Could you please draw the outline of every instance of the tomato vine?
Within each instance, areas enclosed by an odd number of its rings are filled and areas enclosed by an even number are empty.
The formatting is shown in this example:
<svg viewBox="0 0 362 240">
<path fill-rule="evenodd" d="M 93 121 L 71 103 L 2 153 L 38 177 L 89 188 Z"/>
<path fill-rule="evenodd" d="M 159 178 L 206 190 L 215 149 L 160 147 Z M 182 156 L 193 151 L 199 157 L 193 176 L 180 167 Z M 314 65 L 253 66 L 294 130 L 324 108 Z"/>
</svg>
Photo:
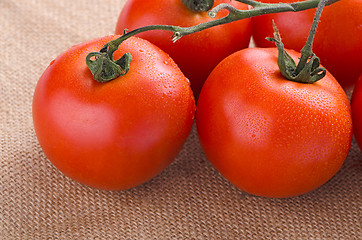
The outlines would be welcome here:
<svg viewBox="0 0 362 240">
<path fill-rule="evenodd" d="M 184 36 L 194 33 L 216 26 L 256 16 L 267 14 L 292 11 L 294 12 L 301 11 L 317 7 L 320 2 L 323 2 L 323 6 L 332 4 L 340 0 L 309 0 L 298 2 L 288 3 L 264 3 L 252 0 L 236 0 L 249 5 L 253 8 L 246 10 L 239 10 L 228 4 L 224 3 L 218 5 L 209 11 L 208 13 L 211 18 L 215 18 L 217 14 L 220 10 L 225 9 L 228 11 L 228 15 L 222 18 L 213 20 L 190 27 L 184 27 L 168 25 L 152 25 L 139 28 L 129 32 L 125 30 L 122 36 L 105 44 L 99 52 L 93 52 L 89 54 L 86 59 L 86 62 L 93 75 L 94 79 L 99 82 L 106 82 L 116 78 L 127 73 L 132 58 L 130 54 L 127 53 L 117 60 L 113 60 L 113 54 L 119 47 L 122 42 L 131 37 L 143 32 L 153 30 L 164 30 L 172 32 L 171 40 L 175 42 Z M 314 56 L 310 62 L 311 66 L 308 70 L 312 70 L 312 75 L 318 77 L 313 77 L 313 79 L 320 79 L 323 75 L 317 74 L 324 71 L 318 68 L 319 65 L 319 60 L 315 61 Z M 306 65 L 306 61 L 311 58 L 311 46 L 302 51 L 302 61 L 297 67 L 296 72 L 301 72 L 301 69 Z M 204 8 L 197 5 L 195 9 L 202 10 L 200 9 L 206 10 L 208 8 Z M 184 0 L 184 3 L 189 6 L 191 1 Z M 307 43 L 306 45 L 311 45 Z M 316 67 L 317 62 L 318 66 Z M 202 2 L 206 1 L 198 1 Z"/>
</svg>

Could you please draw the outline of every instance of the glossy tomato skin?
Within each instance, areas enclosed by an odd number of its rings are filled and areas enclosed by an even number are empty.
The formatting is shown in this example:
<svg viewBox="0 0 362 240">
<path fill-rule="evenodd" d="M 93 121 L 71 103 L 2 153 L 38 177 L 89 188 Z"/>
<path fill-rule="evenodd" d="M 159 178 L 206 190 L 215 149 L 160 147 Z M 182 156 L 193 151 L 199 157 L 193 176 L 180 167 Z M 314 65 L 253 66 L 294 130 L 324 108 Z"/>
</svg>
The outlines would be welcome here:
<svg viewBox="0 0 362 240">
<path fill-rule="evenodd" d="M 193 123 L 195 107 L 195 102 L 189 82 L 169 56 L 157 47 L 143 39 L 131 38 L 122 43 L 114 56 L 116 60 L 126 52 L 130 52 L 133 57 L 129 72 L 125 75 L 106 83 L 99 83 L 94 80 L 85 62 L 86 56 L 89 52 L 99 51 L 104 44 L 116 37 L 108 36 L 74 46 L 54 60 L 39 79 L 33 98 L 33 115 L 34 127 L 40 144 L 49 160 L 62 172 L 69 177 L 83 184 L 100 189 L 113 190 L 123 190 L 139 185 L 154 177 L 169 165 L 181 149 L 191 129 Z"/>
<path fill-rule="evenodd" d="M 198 96 L 202 86 L 207 77 L 214 67 L 223 59 L 230 54 L 238 50 L 248 47 L 251 35 L 251 19 L 247 19 L 207 29 L 200 32 L 185 36 L 173 44 L 171 40 L 172 33 L 165 31 L 149 31 L 136 35 L 148 40 L 158 46 L 170 55 L 175 61 L 182 71 L 189 79 L 195 96 Z M 166 1 L 160 0 L 151 1 L 135 0 L 128 0 L 121 12 L 117 23 L 116 30 L 116 34 L 122 34 L 124 29 L 133 30 L 143 26 L 161 24 L 188 27 L 213 20 L 206 12 L 197 13 L 190 10 L 183 4 L 181 0 L 170 0 Z M 221 0 L 216 0 L 214 6 L 227 2 L 238 9 L 247 9 L 248 6 L 237 1 Z M 226 16 L 227 10 L 222 10 L 217 15 L 217 19 Z"/>
<path fill-rule="evenodd" d="M 325 68 L 338 80 L 342 87 L 347 88 L 354 85 L 362 71 L 362 58 L 360 57 L 362 54 L 362 7 L 361 0 L 342 0 L 324 8 L 318 26 L 313 45 L 313 51 L 320 59 Z M 298 51 L 303 47 L 308 37 L 315 13 L 315 9 L 298 12 L 289 12 L 265 15 L 252 18 L 253 38 L 256 46 L 261 47 L 275 47 L 275 44 L 266 40 L 265 37 L 273 37 L 272 20 L 273 18 L 280 32 L 285 47 L 291 49 Z M 270 2 L 274 3 L 281 2 L 293 2 L 289 0 L 264 0 L 261 2 Z"/>
<path fill-rule="evenodd" d="M 362 75 L 361 75 L 358 80 L 353 91 L 351 102 L 352 106 L 352 115 L 354 134 L 357 142 L 361 150 L 362 148 Z"/>
<path fill-rule="evenodd" d="M 209 76 L 202 90 L 198 101 L 196 117 L 197 128 L 201 144 L 208 159 L 223 176 L 240 189 L 255 195 L 269 197 L 291 197 L 306 193 L 320 186 L 329 180 L 341 167 L 350 149 L 352 136 L 352 125 L 350 104 L 343 90 L 329 72 L 323 79 L 313 84 L 304 84 L 285 80 L 281 75 L 277 65 L 277 50 L 273 48 L 248 48 L 232 54 L 220 63 Z M 296 58 L 300 55 L 290 50 L 291 57 Z"/>
</svg>

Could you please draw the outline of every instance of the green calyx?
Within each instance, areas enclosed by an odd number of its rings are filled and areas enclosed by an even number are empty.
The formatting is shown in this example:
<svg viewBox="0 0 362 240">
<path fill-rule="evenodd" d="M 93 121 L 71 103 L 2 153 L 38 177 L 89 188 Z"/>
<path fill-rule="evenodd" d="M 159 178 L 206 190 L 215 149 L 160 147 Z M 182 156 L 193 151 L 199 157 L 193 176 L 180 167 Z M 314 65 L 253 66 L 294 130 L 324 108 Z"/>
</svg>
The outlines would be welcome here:
<svg viewBox="0 0 362 240">
<path fill-rule="evenodd" d="M 205 12 L 210 11 L 214 4 L 214 0 L 182 0 L 183 3 L 186 7 L 195 12 Z"/>
<path fill-rule="evenodd" d="M 120 76 L 124 75 L 129 71 L 132 58 L 132 56 L 130 53 L 126 53 L 119 59 L 115 61 L 113 59 L 113 51 L 107 50 L 107 47 L 103 47 L 100 52 L 93 52 L 88 54 L 86 58 L 86 63 L 88 67 L 93 75 L 94 79 L 98 82 L 103 83 L 110 81 Z"/>
<path fill-rule="evenodd" d="M 276 46 L 278 50 L 278 65 L 282 75 L 289 80 L 296 82 L 303 83 L 313 83 L 323 78 L 326 74 L 326 70 L 320 66 L 320 61 L 318 57 L 313 53 L 306 57 L 306 61 L 302 61 L 303 57 L 297 65 L 290 55 L 285 51 L 284 46 L 281 40 L 279 32 L 274 23 L 273 22 L 274 34 L 274 38 L 267 38 L 267 40 L 275 42 Z"/>
<path fill-rule="evenodd" d="M 275 42 L 276 46 L 278 50 L 278 65 L 283 76 L 289 80 L 301 83 L 313 83 L 323 78 L 326 74 L 326 70 L 320 66 L 320 61 L 318 57 L 313 53 L 312 48 L 314 38 L 319 20 L 323 9 L 327 1 L 328 0 L 321 0 L 318 4 L 316 12 L 307 41 L 303 48 L 301 50 L 301 56 L 298 64 L 297 65 L 290 56 L 285 50 L 278 30 L 273 21 L 274 38 L 268 38 L 266 39 Z"/>
</svg>

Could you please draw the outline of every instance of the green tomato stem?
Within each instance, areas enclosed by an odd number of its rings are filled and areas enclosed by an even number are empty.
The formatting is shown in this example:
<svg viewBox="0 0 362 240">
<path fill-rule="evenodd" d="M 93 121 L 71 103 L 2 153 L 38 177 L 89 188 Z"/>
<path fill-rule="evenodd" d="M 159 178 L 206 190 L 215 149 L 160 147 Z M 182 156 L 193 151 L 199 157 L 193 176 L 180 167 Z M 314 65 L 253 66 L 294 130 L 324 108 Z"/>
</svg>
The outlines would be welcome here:
<svg viewBox="0 0 362 240">
<path fill-rule="evenodd" d="M 267 14 L 292 11 L 294 12 L 301 11 L 317 7 L 320 0 L 309 0 L 291 3 L 263 3 L 252 0 L 236 0 L 238 1 L 252 6 L 253 8 L 246 10 L 239 10 L 228 4 L 224 3 L 217 6 L 208 12 L 211 18 L 215 18 L 218 12 L 223 9 L 228 10 L 228 15 L 224 17 L 189 27 L 183 27 L 167 25 L 152 25 L 139 28 L 129 32 L 126 32 L 118 38 L 105 44 L 99 52 L 94 52 L 89 54 L 86 59 L 86 62 L 93 75 L 94 79 L 99 82 L 106 82 L 126 74 L 129 68 L 131 59 L 131 55 L 128 52 L 127 56 L 115 61 L 113 58 L 113 54 L 119 47 L 122 42 L 131 37 L 143 32 L 153 30 L 162 30 L 169 31 L 173 33 L 171 40 L 175 42 L 184 36 L 191 34 L 216 26 L 256 16 Z M 340 0 L 324 0 L 327 6 Z"/>
<path fill-rule="evenodd" d="M 314 18 L 310 32 L 306 43 L 301 50 L 301 58 L 297 66 L 296 71 L 296 72 L 300 72 L 303 68 L 305 64 L 306 64 L 308 60 L 313 54 L 312 48 L 313 44 L 314 38 L 322 11 L 325 5 L 326 1 L 327 0 L 321 0 L 319 4 L 318 5 Z"/>
<path fill-rule="evenodd" d="M 297 66 L 294 61 L 285 50 L 282 42 L 280 36 L 279 32 L 273 21 L 274 34 L 274 38 L 266 38 L 269 40 L 275 42 L 276 46 L 278 50 L 278 65 L 282 75 L 287 79 L 293 81 L 301 83 L 313 83 L 323 78 L 326 74 L 326 70 L 320 66 L 320 61 L 318 57 L 314 54 L 312 50 L 313 42 L 319 20 L 323 9 L 327 0 L 321 0 L 318 5 L 317 9 L 312 25 L 307 41 L 303 48 L 301 50 L 301 57 Z"/>
</svg>

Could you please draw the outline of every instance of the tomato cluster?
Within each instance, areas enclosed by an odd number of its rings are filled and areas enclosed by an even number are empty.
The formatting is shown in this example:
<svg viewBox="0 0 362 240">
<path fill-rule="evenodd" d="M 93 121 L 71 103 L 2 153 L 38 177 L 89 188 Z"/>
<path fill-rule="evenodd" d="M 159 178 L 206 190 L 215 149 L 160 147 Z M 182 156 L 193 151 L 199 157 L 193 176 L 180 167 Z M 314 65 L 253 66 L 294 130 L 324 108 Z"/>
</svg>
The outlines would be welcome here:
<svg viewBox="0 0 362 240">
<path fill-rule="evenodd" d="M 130 69 L 126 74 L 106 83 L 96 82 L 85 62 L 87 54 L 97 51 L 108 42 L 120 36 L 107 36 L 77 45 L 62 54 L 52 62 L 39 79 L 33 98 L 33 114 L 34 126 L 40 145 L 51 162 L 64 174 L 79 182 L 96 188 L 112 190 L 127 189 L 141 184 L 154 177 L 169 165 L 181 149 L 191 130 L 196 112 L 196 125 L 201 145 L 208 159 L 223 176 L 240 189 L 255 195 L 270 197 L 285 197 L 296 196 L 310 191 L 324 184 L 340 169 L 351 147 L 352 135 L 352 120 L 351 105 L 340 83 L 353 84 L 355 72 L 361 72 L 360 65 L 351 73 L 339 75 L 339 71 L 330 60 L 325 60 L 328 71 L 324 78 L 312 84 L 300 83 L 284 79 L 278 67 L 278 52 L 275 47 L 263 48 L 248 48 L 252 33 L 257 47 L 266 43 L 260 40 L 269 34 L 269 16 L 247 19 L 215 27 L 183 37 L 175 43 L 171 43 L 168 31 L 148 31 L 124 41 L 113 55 L 116 60 L 126 53 L 132 54 Z M 124 7 L 116 25 L 116 35 L 147 25 L 163 24 L 187 27 L 210 21 L 206 12 L 196 12 L 189 9 L 179 0 L 151 1 L 129 0 Z M 275 19 L 284 40 L 293 48 L 299 50 L 311 21 L 305 21 L 303 33 L 294 35 L 286 30 L 292 17 L 309 19 L 314 10 L 309 10 L 302 13 L 284 13 Z M 357 140 L 362 141 L 362 112 L 362 80 L 360 79 L 355 91 L 352 108 Z M 248 9 L 248 6 L 237 1 L 216 0 L 214 4 L 228 3 L 238 9 Z M 337 48 L 345 54 L 350 54 L 350 48 L 344 50 L 336 45 L 328 45 L 330 49 Z M 289 55 L 297 61 L 299 55 L 296 51 L 288 50 Z M 222 10 L 217 17 L 225 17 L 228 11 Z M 343 29 L 347 36 L 353 27 Z M 352 17 L 361 24 L 360 15 Z M 360 52 L 361 41 L 359 37 L 357 47 Z M 331 30 L 321 30 L 325 34 Z"/>
</svg>

